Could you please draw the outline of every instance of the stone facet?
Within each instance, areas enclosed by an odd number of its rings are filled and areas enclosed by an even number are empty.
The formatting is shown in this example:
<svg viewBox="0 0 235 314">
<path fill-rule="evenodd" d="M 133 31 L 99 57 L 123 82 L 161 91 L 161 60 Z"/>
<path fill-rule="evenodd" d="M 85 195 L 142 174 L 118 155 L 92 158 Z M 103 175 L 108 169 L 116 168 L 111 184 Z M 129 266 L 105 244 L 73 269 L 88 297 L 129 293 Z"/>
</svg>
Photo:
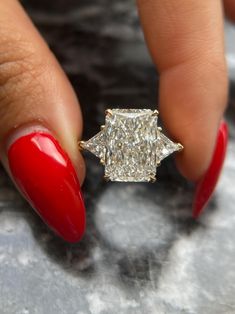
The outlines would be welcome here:
<svg viewBox="0 0 235 314">
<path fill-rule="evenodd" d="M 154 181 L 156 174 L 156 167 L 159 165 L 160 161 L 175 151 L 182 149 L 179 145 L 173 142 L 160 132 L 157 126 L 157 116 L 156 112 L 148 109 L 113 109 L 107 111 L 106 116 L 105 127 L 95 136 L 86 142 L 82 142 L 82 147 L 88 150 L 101 159 L 105 166 L 105 178 L 108 178 L 112 181 L 124 181 L 141 182 L 145 181 L 150 182 Z"/>
<path fill-rule="evenodd" d="M 82 142 L 81 146 L 82 148 L 87 150 L 94 154 L 97 157 L 101 159 L 104 159 L 105 153 L 105 135 L 103 131 L 101 131 L 98 133 L 89 140 L 85 142 Z"/>
<path fill-rule="evenodd" d="M 150 181 L 151 176 L 155 176 L 156 168 L 155 156 L 156 144 L 155 140 L 157 135 L 157 116 L 153 116 L 151 110 L 112 110 L 112 115 L 106 115 L 106 153 L 105 176 L 109 177 L 111 181 Z"/>
<path fill-rule="evenodd" d="M 159 162 L 171 154 L 176 151 L 181 150 L 181 146 L 180 148 L 179 144 L 175 143 L 168 138 L 163 133 L 159 132 L 158 134 L 157 147 L 157 158 Z"/>
</svg>

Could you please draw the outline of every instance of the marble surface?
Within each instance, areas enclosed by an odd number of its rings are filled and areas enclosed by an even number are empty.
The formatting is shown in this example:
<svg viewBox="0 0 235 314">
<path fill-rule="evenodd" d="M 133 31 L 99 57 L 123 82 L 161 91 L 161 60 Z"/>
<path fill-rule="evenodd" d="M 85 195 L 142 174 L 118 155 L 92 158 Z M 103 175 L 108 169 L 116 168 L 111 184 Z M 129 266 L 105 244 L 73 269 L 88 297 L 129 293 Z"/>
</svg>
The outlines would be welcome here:
<svg viewBox="0 0 235 314">
<path fill-rule="evenodd" d="M 154 184 L 133 184 L 105 183 L 102 179 L 102 168 L 92 156 L 87 154 L 86 159 L 88 171 L 83 190 L 87 207 L 87 232 L 81 243 L 72 245 L 66 243 L 53 235 L 17 192 L 1 167 L 0 170 L 0 314 L 7 314 L 144 314 L 230 314 L 235 313 L 235 239 L 235 207 L 235 140 L 233 83 L 227 116 L 230 126 L 230 140 L 226 162 L 216 193 L 207 210 L 196 223 L 191 218 L 191 206 L 193 187 L 178 175 L 171 157 L 164 162 L 158 173 L 159 180 Z M 25 1 L 24 5 L 59 59 L 79 95 L 85 119 L 84 138 L 94 135 L 102 122 L 104 109 L 117 104 L 124 107 L 130 102 L 144 105 L 156 103 L 156 87 L 157 77 L 144 43 L 135 8 L 134 1 L 87 0 Z M 231 83 L 235 78 L 233 66 L 235 51 L 231 39 L 235 31 L 230 25 L 226 25 Z"/>
</svg>

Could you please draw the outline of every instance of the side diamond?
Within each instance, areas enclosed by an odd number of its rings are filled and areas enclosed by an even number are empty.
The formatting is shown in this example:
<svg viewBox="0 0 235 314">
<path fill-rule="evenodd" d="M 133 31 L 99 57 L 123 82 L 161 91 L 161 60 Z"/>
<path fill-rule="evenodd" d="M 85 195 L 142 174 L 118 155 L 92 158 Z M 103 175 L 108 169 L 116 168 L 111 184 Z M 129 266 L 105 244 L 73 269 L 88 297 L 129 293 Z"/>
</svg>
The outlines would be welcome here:
<svg viewBox="0 0 235 314">
<path fill-rule="evenodd" d="M 86 142 L 82 142 L 81 147 L 82 145 L 82 148 L 87 150 L 94 154 L 97 157 L 101 159 L 104 159 L 105 155 L 105 135 L 103 130 L 87 141 Z"/>
<path fill-rule="evenodd" d="M 157 162 L 159 162 L 174 152 L 182 149 L 183 148 L 178 145 L 180 144 L 175 143 L 172 141 L 162 133 L 158 131 L 158 135 L 156 149 L 157 147 L 156 158 Z"/>
</svg>

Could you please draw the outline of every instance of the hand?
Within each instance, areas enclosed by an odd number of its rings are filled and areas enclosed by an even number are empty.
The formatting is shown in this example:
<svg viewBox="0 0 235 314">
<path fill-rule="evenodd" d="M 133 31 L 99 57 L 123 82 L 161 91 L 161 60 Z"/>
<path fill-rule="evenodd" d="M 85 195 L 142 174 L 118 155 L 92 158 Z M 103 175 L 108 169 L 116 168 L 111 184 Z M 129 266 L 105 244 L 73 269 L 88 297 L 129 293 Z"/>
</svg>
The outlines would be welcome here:
<svg viewBox="0 0 235 314">
<path fill-rule="evenodd" d="M 1 161 L 18 188 L 47 224 L 66 240 L 73 242 L 77 241 L 82 237 L 85 226 L 85 210 L 80 190 L 85 174 L 84 160 L 78 150 L 77 141 L 81 138 L 82 126 L 82 119 L 78 101 L 70 84 L 50 50 L 25 13 L 17 0 L 0 1 L 0 112 L 1 116 L 0 133 L 0 143 Z M 185 177 L 194 181 L 204 177 L 211 162 L 219 125 L 226 105 L 227 95 L 227 74 L 224 54 L 222 6 L 219 0 L 196 1 L 188 0 L 181 1 L 169 0 L 138 0 L 138 7 L 148 47 L 160 74 L 160 112 L 166 127 L 172 137 L 184 145 L 184 151 L 177 159 L 178 168 Z M 215 185 L 216 174 L 210 190 L 210 196 Z M 217 164 L 217 169 L 221 168 L 222 156 Z M 220 141 L 225 148 L 225 134 Z M 201 210 L 205 202 L 199 206 Z M 220 155 L 225 155 L 223 150 Z"/>
</svg>

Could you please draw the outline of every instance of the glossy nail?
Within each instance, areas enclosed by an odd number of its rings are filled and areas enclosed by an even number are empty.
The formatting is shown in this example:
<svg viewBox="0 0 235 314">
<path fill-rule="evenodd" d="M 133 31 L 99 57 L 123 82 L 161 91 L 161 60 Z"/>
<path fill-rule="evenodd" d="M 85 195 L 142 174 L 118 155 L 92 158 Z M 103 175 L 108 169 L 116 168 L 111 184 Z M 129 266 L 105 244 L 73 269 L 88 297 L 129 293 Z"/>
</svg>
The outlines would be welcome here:
<svg viewBox="0 0 235 314">
<path fill-rule="evenodd" d="M 193 205 L 193 217 L 196 218 L 199 216 L 208 203 L 213 193 L 219 178 L 222 168 L 226 153 L 227 144 L 228 140 L 228 127 L 226 122 L 222 122 L 219 129 L 215 148 L 211 163 L 207 171 L 201 180 L 197 183 L 196 188 Z"/>
<path fill-rule="evenodd" d="M 37 131 L 16 139 L 10 146 L 8 150 L 8 155 L 9 165 L 13 179 L 14 179 L 19 189 L 32 206 L 45 222 L 52 229 L 60 236 L 67 241 L 72 242 L 76 242 L 80 240 L 85 230 L 85 209 L 79 182 L 73 166 L 68 156 L 54 137 L 48 133 Z"/>
</svg>

